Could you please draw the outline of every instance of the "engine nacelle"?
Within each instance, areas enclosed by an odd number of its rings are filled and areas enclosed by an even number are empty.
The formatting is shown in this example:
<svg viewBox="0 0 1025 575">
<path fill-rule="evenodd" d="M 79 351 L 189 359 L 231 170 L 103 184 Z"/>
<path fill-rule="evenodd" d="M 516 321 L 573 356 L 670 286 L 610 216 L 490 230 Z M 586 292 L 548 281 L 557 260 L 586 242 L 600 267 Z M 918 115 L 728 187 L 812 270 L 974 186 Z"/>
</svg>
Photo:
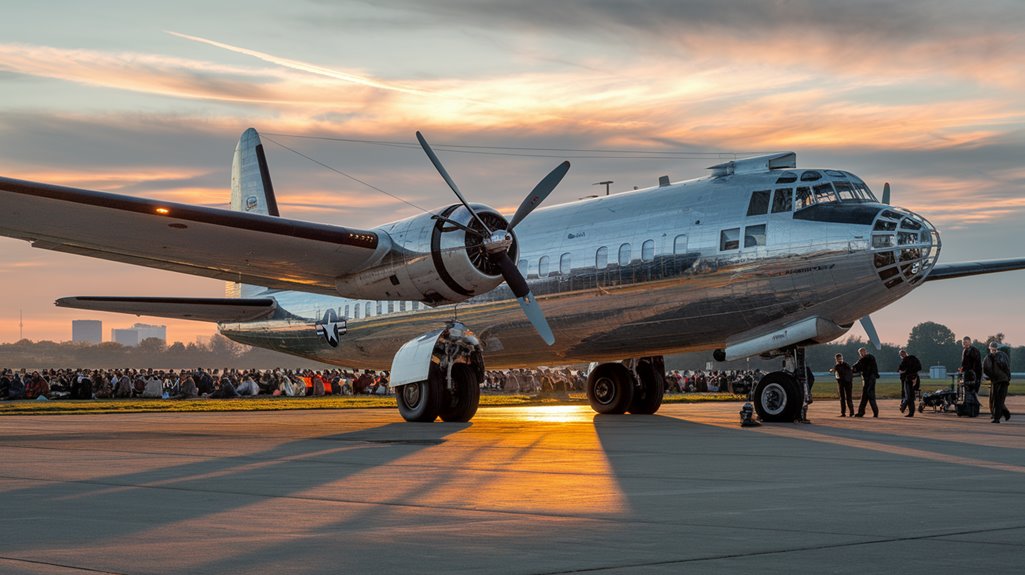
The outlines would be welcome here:
<svg viewBox="0 0 1025 575">
<path fill-rule="evenodd" d="M 336 282 L 337 292 L 346 297 L 364 299 L 413 300 L 435 305 L 446 303 L 457 303 L 492 290 L 503 282 L 500 269 L 489 260 L 481 238 L 440 219 L 435 219 L 432 214 L 423 214 L 383 226 L 373 230 L 390 238 L 391 250 L 378 264 L 361 272 L 341 278 Z M 462 204 L 455 204 L 441 211 L 440 216 L 474 230 L 482 230 L 480 224 Z M 491 230 L 506 229 L 509 222 L 495 210 L 487 206 L 474 204 L 473 208 Z M 515 239 L 508 255 L 516 262 L 518 248 Z"/>
</svg>

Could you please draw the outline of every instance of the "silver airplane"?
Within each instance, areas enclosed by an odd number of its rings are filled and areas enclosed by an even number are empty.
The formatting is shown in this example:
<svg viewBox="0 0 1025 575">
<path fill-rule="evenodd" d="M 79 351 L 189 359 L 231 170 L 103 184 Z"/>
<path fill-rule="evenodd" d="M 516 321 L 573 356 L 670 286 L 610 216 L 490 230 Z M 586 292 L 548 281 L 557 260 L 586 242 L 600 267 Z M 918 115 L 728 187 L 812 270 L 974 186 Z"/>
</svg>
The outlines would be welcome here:
<svg viewBox="0 0 1025 575">
<path fill-rule="evenodd" d="M 888 184 L 880 203 L 862 179 L 844 170 L 797 168 L 794 152 L 760 156 L 713 165 L 708 176 L 672 184 L 664 176 L 657 187 L 538 208 L 567 172 L 570 163 L 564 161 L 538 184 L 511 219 L 486 205 L 468 203 L 423 136 L 416 133 L 422 148 L 461 202 L 367 230 L 285 219 L 279 213 L 258 132 L 249 128 L 236 146 L 231 177 L 231 211 L 0 178 L 0 234 L 31 242 L 35 247 L 226 280 L 229 292 L 225 298 L 126 297 L 68 297 L 55 302 L 64 307 L 215 322 L 220 333 L 236 341 L 338 365 L 390 369 L 400 414 L 408 421 L 469 421 L 476 412 L 485 367 L 500 368 L 592 362 L 585 389 L 592 408 L 599 413 L 656 413 L 663 399 L 664 354 L 708 349 L 720 361 L 759 355 L 788 357 L 788 368 L 767 374 L 753 390 L 754 407 L 764 421 L 799 419 L 805 402 L 803 347 L 834 340 L 860 320 L 878 347 L 869 316 L 928 281 L 1025 268 L 1025 259 L 939 264 L 940 235 L 924 217 L 889 204 Z"/>
</svg>

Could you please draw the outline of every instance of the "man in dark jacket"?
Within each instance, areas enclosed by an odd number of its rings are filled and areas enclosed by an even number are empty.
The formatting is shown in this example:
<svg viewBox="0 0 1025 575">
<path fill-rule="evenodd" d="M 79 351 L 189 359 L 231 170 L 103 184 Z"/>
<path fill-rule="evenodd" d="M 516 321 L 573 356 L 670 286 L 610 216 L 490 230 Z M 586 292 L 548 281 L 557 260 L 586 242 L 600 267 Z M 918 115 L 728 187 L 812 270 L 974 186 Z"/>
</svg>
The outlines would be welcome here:
<svg viewBox="0 0 1025 575">
<path fill-rule="evenodd" d="M 962 340 L 963 349 L 962 354 L 962 362 L 959 370 L 964 376 L 965 381 L 971 380 L 976 382 L 976 386 L 981 383 L 982 377 L 982 361 L 980 351 L 972 345 L 972 339 L 966 335 Z M 970 371 L 973 375 L 969 377 L 965 374 Z"/>
<path fill-rule="evenodd" d="M 866 403 L 871 406 L 873 413 L 873 417 L 878 417 L 878 408 L 875 396 L 875 387 L 879 374 L 876 360 L 872 354 L 868 353 L 867 348 L 859 348 L 858 351 L 860 358 L 852 367 L 853 372 L 862 376 L 863 382 L 863 388 L 858 411 L 854 416 L 857 417 L 863 417 L 865 413 Z"/>
<path fill-rule="evenodd" d="M 853 378 L 853 374 L 852 367 L 844 361 L 842 354 L 837 353 L 835 357 L 836 364 L 829 371 L 834 374 L 837 381 L 840 399 L 841 417 L 846 417 L 848 411 L 853 417 L 855 413 L 852 398 Z"/>
<path fill-rule="evenodd" d="M 989 344 L 989 353 L 983 363 L 983 373 L 992 381 L 991 399 L 992 397 L 991 411 L 993 423 L 1000 423 L 1001 416 L 1006 420 L 1010 419 L 1010 411 L 1005 407 L 1005 402 L 1010 380 L 1011 370 L 1007 355 L 998 349 L 998 344 L 995 340 Z"/>
<path fill-rule="evenodd" d="M 908 412 L 904 417 L 913 417 L 916 409 L 916 403 L 915 394 L 919 378 L 919 372 L 923 367 L 916 356 L 908 354 L 906 350 L 902 349 L 898 352 L 901 360 L 898 370 L 902 386 L 902 400 L 900 405 L 900 409 L 903 413 L 906 408 Z"/>
</svg>

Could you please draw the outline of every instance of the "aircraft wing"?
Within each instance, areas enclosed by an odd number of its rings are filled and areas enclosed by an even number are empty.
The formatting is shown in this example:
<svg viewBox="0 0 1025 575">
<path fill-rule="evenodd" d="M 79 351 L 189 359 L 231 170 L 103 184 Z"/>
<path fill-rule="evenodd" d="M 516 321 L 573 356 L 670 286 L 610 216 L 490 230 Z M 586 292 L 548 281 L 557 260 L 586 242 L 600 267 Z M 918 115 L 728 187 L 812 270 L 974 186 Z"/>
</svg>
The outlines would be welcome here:
<svg viewBox="0 0 1025 575">
<path fill-rule="evenodd" d="M 977 275 L 1010 271 L 1025 269 L 1025 258 L 1017 258 L 1015 259 L 992 260 L 973 262 L 962 262 L 946 264 L 936 264 L 924 281 L 948 279 Z"/>
<path fill-rule="evenodd" d="M 390 239 L 384 234 L 250 213 L 167 202 L 5 178 L 0 178 L 0 234 L 29 241 L 35 247 L 266 287 L 337 295 L 334 279 L 356 271 L 379 260 L 390 246 Z"/>
<path fill-rule="evenodd" d="M 167 297 L 99 297 L 81 296 L 56 299 L 55 306 L 62 307 L 179 319 L 214 322 L 241 322 L 252 321 L 269 317 L 277 310 L 276 300 L 269 298 L 189 298 Z"/>
</svg>

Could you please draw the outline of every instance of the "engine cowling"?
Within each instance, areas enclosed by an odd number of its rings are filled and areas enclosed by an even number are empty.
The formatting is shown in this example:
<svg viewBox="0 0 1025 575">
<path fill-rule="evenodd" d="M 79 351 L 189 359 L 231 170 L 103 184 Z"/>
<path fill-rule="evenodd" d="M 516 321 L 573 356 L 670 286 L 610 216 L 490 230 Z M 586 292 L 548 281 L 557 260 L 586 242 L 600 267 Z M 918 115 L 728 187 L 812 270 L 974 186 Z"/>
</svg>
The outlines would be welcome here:
<svg viewBox="0 0 1025 575">
<path fill-rule="evenodd" d="M 345 297 L 372 299 L 413 300 L 435 305 L 460 302 L 492 290 L 503 282 L 500 270 L 488 257 L 481 238 L 443 220 L 434 218 L 434 214 L 423 214 L 382 226 L 373 230 L 390 238 L 391 249 L 378 264 L 361 272 L 338 279 L 336 285 L 338 292 Z M 483 231 L 481 225 L 463 205 L 455 204 L 439 212 L 438 215 L 476 231 Z M 509 227 L 507 220 L 495 210 L 487 206 L 474 204 L 473 208 L 492 231 Z M 516 262 L 518 247 L 514 238 L 508 254 Z"/>
</svg>

